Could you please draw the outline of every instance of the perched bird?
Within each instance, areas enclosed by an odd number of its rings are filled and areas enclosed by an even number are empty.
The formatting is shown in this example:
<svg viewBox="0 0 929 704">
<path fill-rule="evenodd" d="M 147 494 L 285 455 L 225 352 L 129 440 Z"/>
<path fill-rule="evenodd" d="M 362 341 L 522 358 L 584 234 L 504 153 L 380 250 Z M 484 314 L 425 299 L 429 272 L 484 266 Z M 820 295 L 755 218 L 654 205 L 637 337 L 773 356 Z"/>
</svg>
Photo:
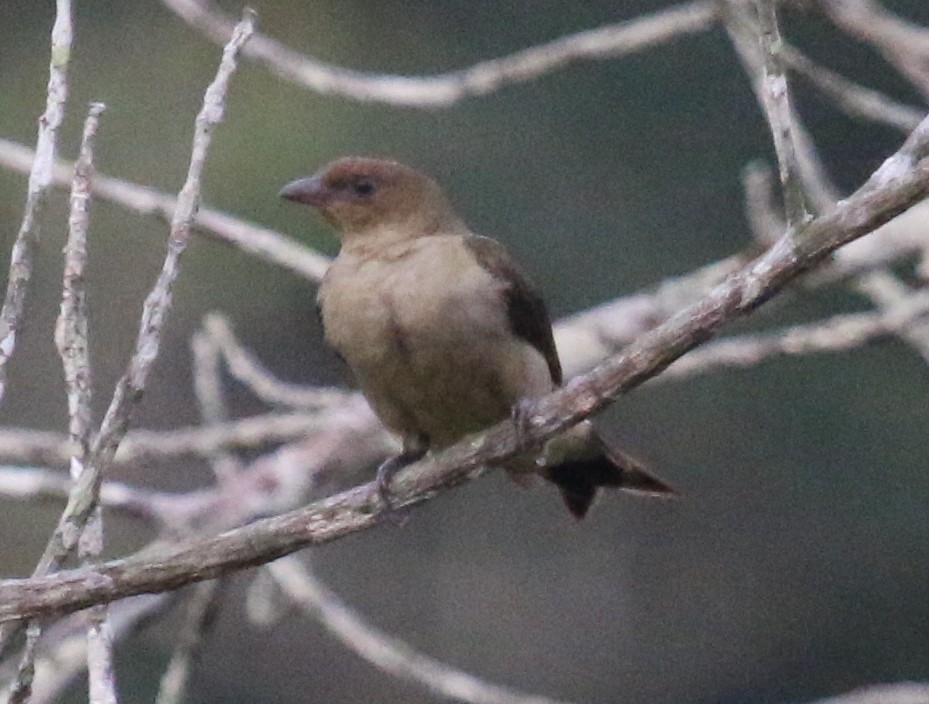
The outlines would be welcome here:
<svg viewBox="0 0 929 704">
<path fill-rule="evenodd" d="M 506 418 L 522 403 L 550 392 L 563 381 L 547 307 L 500 242 L 471 233 L 436 182 L 414 169 L 392 161 L 349 156 L 329 163 L 316 174 L 290 183 L 279 192 L 282 198 L 312 206 L 340 233 L 341 248 L 319 288 L 318 307 L 326 340 L 353 371 L 361 390 L 383 424 L 402 438 L 403 452 L 383 466 L 378 476 L 383 485 L 391 471 Z M 506 467 L 516 479 L 536 470 L 558 487 L 569 510 L 577 518 L 584 517 L 601 485 L 656 494 L 671 494 L 671 490 L 624 455 L 605 446 L 590 423 L 582 422 L 546 444 L 541 467 L 530 457 L 517 458 Z"/>
</svg>

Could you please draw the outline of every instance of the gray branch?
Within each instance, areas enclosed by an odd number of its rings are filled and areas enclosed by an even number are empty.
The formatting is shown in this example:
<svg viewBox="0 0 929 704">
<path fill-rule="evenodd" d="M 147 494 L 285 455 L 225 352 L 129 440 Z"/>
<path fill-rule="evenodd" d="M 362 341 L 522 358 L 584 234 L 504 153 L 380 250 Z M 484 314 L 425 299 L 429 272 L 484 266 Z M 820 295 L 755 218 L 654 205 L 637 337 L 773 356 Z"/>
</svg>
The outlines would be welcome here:
<svg viewBox="0 0 929 704">
<path fill-rule="evenodd" d="M 56 0 L 56 16 L 51 35 L 51 54 L 45 111 L 39 119 L 38 135 L 35 154 L 31 164 L 25 211 L 12 251 L 6 294 L 0 313 L 0 403 L 5 396 L 7 364 L 15 349 L 16 337 L 21 321 L 27 288 L 32 272 L 32 254 L 39 235 L 39 219 L 45 196 L 51 182 L 57 147 L 57 132 L 63 118 L 68 91 L 67 73 L 72 41 L 72 13 L 70 0 Z"/>
<path fill-rule="evenodd" d="M 578 61 L 611 59 L 664 43 L 683 35 L 702 32 L 712 25 L 716 17 L 714 3 L 708 0 L 695 0 L 626 22 L 608 25 L 576 33 L 502 57 L 484 61 L 462 70 L 428 76 L 413 76 L 367 73 L 328 64 L 295 51 L 272 38 L 258 34 L 245 50 L 245 56 L 260 63 L 285 80 L 323 95 L 333 95 L 364 102 L 379 102 L 398 107 L 425 108 L 449 107 L 463 99 L 488 94 L 506 85 L 530 81 Z M 228 34 L 234 20 L 208 0 L 161 0 L 167 7 L 213 42 L 221 43 Z"/>
<path fill-rule="evenodd" d="M 780 291 L 785 285 L 824 260 L 831 252 L 879 227 L 929 194 L 929 121 L 927 117 L 895 156 L 889 159 L 864 186 L 830 212 L 801 227 L 794 236 L 784 236 L 763 255 L 742 267 L 710 292 L 587 374 L 574 378 L 563 387 L 538 401 L 525 432 L 517 434 L 512 421 L 505 421 L 399 473 L 394 480 L 394 508 L 412 506 L 484 474 L 488 468 L 541 443 L 593 413 L 660 372 L 685 353 L 710 338 L 724 322 L 749 314 Z M 66 612 L 140 593 L 165 590 L 220 576 L 240 568 L 264 563 L 308 546 L 322 544 L 376 525 L 389 513 L 374 483 L 368 483 L 298 509 L 211 537 L 165 548 L 156 555 L 140 555 L 42 578 L 0 581 L 0 620 Z M 896 168 L 906 156 L 910 160 L 908 169 Z"/>
</svg>

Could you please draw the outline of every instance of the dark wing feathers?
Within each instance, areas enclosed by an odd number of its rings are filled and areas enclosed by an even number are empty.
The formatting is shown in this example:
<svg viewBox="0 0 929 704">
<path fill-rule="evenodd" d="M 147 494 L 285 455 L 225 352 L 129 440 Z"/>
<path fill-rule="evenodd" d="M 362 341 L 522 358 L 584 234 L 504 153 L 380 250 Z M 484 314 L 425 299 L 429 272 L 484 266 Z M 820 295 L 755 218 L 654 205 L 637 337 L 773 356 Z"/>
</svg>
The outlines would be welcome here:
<svg viewBox="0 0 929 704">
<path fill-rule="evenodd" d="M 505 247 L 493 239 L 476 235 L 469 235 L 464 238 L 464 242 L 479 264 L 500 283 L 507 308 L 509 322 L 513 333 L 526 341 L 539 351 L 546 360 L 553 382 L 559 386 L 562 381 L 562 372 L 555 345 L 550 319 L 544 302 L 535 289 L 510 256 Z"/>
</svg>

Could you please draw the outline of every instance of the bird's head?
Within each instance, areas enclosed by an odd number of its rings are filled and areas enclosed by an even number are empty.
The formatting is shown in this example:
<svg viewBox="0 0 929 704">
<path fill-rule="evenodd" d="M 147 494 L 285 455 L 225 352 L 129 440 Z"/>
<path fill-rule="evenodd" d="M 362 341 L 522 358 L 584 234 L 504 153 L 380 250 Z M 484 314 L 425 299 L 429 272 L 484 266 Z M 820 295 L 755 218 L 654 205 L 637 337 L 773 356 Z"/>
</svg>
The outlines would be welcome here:
<svg viewBox="0 0 929 704">
<path fill-rule="evenodd" d="M 404 238 L 412 238 L 458 229 L 461 223 L 441 189 L 431 178 L 412 168 L 393 161 L 361 157 L 345 157 L 329 163 L 314 175 L 291 182 L 280 191 L 280 197 L 312 206 L 345 237 L 350 236 L 383 234 L 389 232 Z"/>
</svg>

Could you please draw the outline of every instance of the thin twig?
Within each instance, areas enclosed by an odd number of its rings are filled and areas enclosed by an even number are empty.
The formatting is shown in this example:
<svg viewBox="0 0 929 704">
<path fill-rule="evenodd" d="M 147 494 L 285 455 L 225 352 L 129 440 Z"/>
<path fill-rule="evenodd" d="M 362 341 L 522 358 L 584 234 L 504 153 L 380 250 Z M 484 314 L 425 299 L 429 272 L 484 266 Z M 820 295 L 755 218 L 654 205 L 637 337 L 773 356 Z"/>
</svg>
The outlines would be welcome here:
<svg viewBox="0 0 929 704">
<path fill-rule="evenodd" d="M 137 430 L 129 432 L 114 458 L 115 465 L 130 465 L 188 455 L 210 457 L 220 450 L 256 448 L 305 436 L 326 427 L 326 420 L 317 413 L 283 413 L 273 412 L 228 422 L 211 427 L 195 426 L 165 431 Z M 0 456 L 8 463 L 55 466 L 67 466 L 70 456 L 70 443 L 65 435 L 53 432 L 6 428 L 0 430 Z"/>
<path fill-rule="evenodd" d="M 77 483 L 87 458 L 92 432 L 91 401 L 91 371 L 88 353 L 87 315 L 83 276 L 86 259 L 86 245 L 89 211 L 89 189 L 93 168 L 93 144 L 99 116 L 105 108 L 102 104 L 92 104 L 84 126 L 79 159 L 76 165 L 72 189 L 68 239 L 66 243 L 62 301 L 55 332 L 55 342 L 62 360 L 67 391 L 69 416 L 70 473 L 73 484 L 68 496 L 68 506 L 74 505 Z M 107 647 L 106 606 L 96 606 L 91 610 L 88 634 L 92 690 L 101 698 L 91 700 L 95 704 L 109 704 L 115 701 L 115 690 L 100 683 L 113 681 L 111 655 Z M 27 625 L 25 645 L 17 674 L 13 680 L 10 702 L 25 701 L 30 697 L 37 641 L 41 634 L 41 625 L 34 621 Z M 80 536 L 80 550 L 84 559 L 99 554 L 102 541 L 102 517 L 98 509 L 92 517 L 87 532 Z"/>
<path fill-rule="evenodd" d="M 874 178 L 829 213 L 812 220 L 792 236 L 786 235 L 762 256 L 743 267 L 715 289 L 633 343 L 626 350 L 536 402 L 528 423 L 518 434 L 512 420 L 504 421 L 475 437 L 467 438 L 433 457 L 419 461 L 398 473 L 393 480 L 391 508 L 387 508 L 374 481 L 298 509 L 211 537 L 164 548 L 154 560 L 151 555 L 140 555 L 43 578 L 0 581 L 0 621 L 74 610 L 133 594 L 174 588 L 226 574 L 234 570 L 279 558 L 303 547 L 324 543 L 376 525 L 392 510 L 414 505 L 484 474 L 488 468 L 539 445 L 654 376 L 692 348 L 707 340 L 723 323 L 750 313 L 784 288 L 786 284 L 820 262 L 844 244 L 865 235 L 929 195 L 929 118 L 925 119 L 903 146 L 920 159 L 910 171 L 897 171 L 892 179 Z"/>
<path fill-rule="evenodd" d="M 0 466 L 0 497 L 6 500 L 31 501 L 68 501 L 71 483 L 68 477 L 62 472 L 40 467 Z M 176 496 L 166 492 L 158 492 L 115 481 L 105 481 L 101 483 L 99 499 L 100 504 L 108 509 L 146 520 L 156 527 L 162 527 L 166 520 L 165 504 L 176 500 Z"/>
<path fill-rule="evenodd" d="M 487 682 L 469 673 L 444 663 L 418 651 L 405 642 L 376 628 L 344 602 L 293 555 L 267 565 L 266 569 L 273 576 L 281 590 L 310 617 L 318 621 L 347 647 L 374 666 L 388 674 L 416 682 L 435 694 L 451 699 L 472 704 L 566 704 L 562 701 L 542 696 L 531 695 Z"/>
<path fill-rule="evenodd" d="M 758 40 L 759 33 L 758 24 L 746 10 L 743 0 L 720 0 L 725 10 L 724 25 L 739 58 L 751 82 L 758 103 L 766 113 L 767 90 L 765 80 L 765 56 Z M 788 102 L 789 118 L 795 151 L 797 167 L 804 191 L 811 206 L 819 213 L 828 212 L 840 198 L 840 191 L 832 182 L 818 154 L 815 144 L 800 118 Z"/>
<path fill-rule="evenodd" d="M 69 219 L 69 235 L 64 251 L 65 256 L 62 299 L 55 331 L 55 343 L 62 361 L 67 392 L 69 419 L 69 430 L 75 454 L 72 458 L 71 473 L 75 479 L 80 473 L 82 464 L 89 453 L 93 429 L 91 399 L 92 387 L 84 274 L 87 257 L 87 238 L 90 198 L 90 186 L 93 174 L 93 149 L 98 120 L 105 107 L 102 103 L 93 103 L 85 123 L 80 155 L 75 170 L 71 195 L 71 207 Z"/>
<path fill-rule="evenodd" d="M 916 299 L 921 295 L 888 271 L 880 270 L 863 275 L 855 280 L 853 285 L 854 289 L 864 294 L 876 304 L 882 311 L 891 311 Z M 929 324 L 923 323 L 919 325 L 908 326 L 900 331 L 900 337 L 918 351 L 925 361 L 929 364 Z"/>
<path fill-rule="evenodd" d="M 55 331 L 55 342 L 62 360 L 68 399 L 70 439 L 74 448 L 70 463 L 70 473 L 76 489 L 90 452 L 92 436 L 92 386 L 84 273 L 87 256 L 87 239 L 90 199 L 90 186 L 93 174 L 93 148 L 99 117 L 106 108 L 102 103 L 92 103 L 85 122 L 79 158 L 76 164 L 70 201 L 69 232 L 65 253 L 62 303 Z M 105 605 L 98 605 L 88 611 L 88 683 L 90 704 L 114 704 L 118 703 L 112 648 L 112 635 Z M 84 565 L 89 564 L 103 549 L 103 518 L 99 503 L 99 481 L 91 486 L 92 495 L 89 499 L 95 507 L 78 541 L 78 553 Z M 81 498 L 71 494 L 67 506 L 77 505 Z"/>
<path fill-rule="evenodd" d="M 506 56 L 484 61 L 462 70 L 428 76 L 410 76 L 366 73 L 328 64 L 290 49 L 275 39 L 260 34 L 244 49 L 245 56 L 262 64 L 283 79 L 315 92 L 366 102 L 379 102 L 399 107 L 426 108 L 448 107 L 466 98 L 489 94 L 506 85 L 529 81 L 579 61 L 612 59 L 664 43 L 683 35 L 699 33 L 708 29 L 717 18 L 714 3 L 707 0 L 695 0 L 629 21 L 600 27 L 565 36 Z M 214 42 L 223 42 L 234 20 L 208 0 L 161 0 L 167 7 Z"/>
<path fill-rule="evenodd" d="M 71 618 L 48 627 L 42 641 L 48 651 L 36 658 L 36 674 L 30 704 L 50 704 L 60 701 L 60 696 L 70 683 L 86 670 L 88 656 L 85 619 L 83 614 L 75 614 Z M 150 620 L 174 602 L 170 594 L 138 596 L 111 606 L 109 616 L 115 641 L 124 639 L 136 631 L 143 622 Z M 0 704 L 9 704 L 5 693 L 0 693 Z"/>
<path fill-rule="evenodd" d="M 803 78 L 832 100 L 849 115 L 861 117 L 876 123 L 888 125 L 907 134 L 917 126 L 924 114 L 922 110 L 899 102 L 879 91 L 862 86 L 835 72 L 814 62 L 807 56 L 795 48 L 783 42 L 782 56 L 786 65 L 799 76 Z"/>
<path fill-rule="evenodd" d="M 32 272 L 33 250 L 39 236 L 39 220 L 46 193 L 50 184 L 57 151 L 57 132 L 63 118 L 68 93 L 67 70 L 70 59 L 73 32 L 72 25 L 72 10 L 70 0 L 56 0 L 56 16 L 51 35 L 51 53 L 45 112 L 40 116 L 35 156 L 31 168 L 24 215 L 12 251 L 5 299 L 0 314 L 0 404 L 5 396 L 8 362 L 14 353 L 17 333 L 21 323 L 27 289 Z M 11 682 L 9 701 L 13 704 L 29 700 L 34 676 L 34 655 L 41 630 L 38 623 L 33 622 L 28 625 L 25 645 L 17 674 Z M 11 632 L 0 626 L 0 654 Z"/>
<path fill-rule="evenodd" d="M 776 212 L 774 205 L 774 192 L 772 172 L 769 166 L 762 161 L 750 162 L 743 170 L 742 175 L 743 192 L 745 197 L 745 214 L 754 240 L 762 246 L 771 246 L 785 229 L 785 222 L 780 213 Z"/>
<path fill-rule="evenodd" d="M 270 405 L 277 405 L 301 409 L 324 409 L 335 404 L 344 403 L 350 393 L 340 389 L 319 387 L 304 386 L 282 382 L 273 375 L 258 361 L 256 357 L 237 340 L 227 319 L 222 315 L 214 313 L 207 316 L 204 320 L 204 332 L 214 341 L 226 362 L 231 375 L 250 390 L 258 398 Z"/>
<path fill-rule="evenodd" d="M 772 134 L 779 167 L 779 173 L 783 191 L 788 227 L 795 229 L 809 218 L 806 206 L 793 135 L 791 103 L 782 53 L 782 42 L 777 21 L 775 0 L 754 0 L 757 9 L 760 42 L 764 59 L 763 70 L 763 105 Z"/>
<path fill-rule="evenodd" d="M 837 315 L 821 321 L 793 326 L 770 333 L 737 336 L 710 343 L 681 358 L 655 379 L 652 383 L 670 381 L 724 368 L 744 368 L 778 357 L 816 353 L 845 351 L 878 339 L 895 335 L 907 336 L 924 326 L 929 318 L 929 293 L 919 293 L 889 304 L 882 311 Z"/>
<path fill-rule="evenodd" d="M 87 655 L 88 673 L 88 697 L 90 704 L 115 704 L 119 701 L 116 686 L 116 678 L 113 660 L 113 643 L 114 637 L 112 627 L 106 615 L 105 605 L 97 605 L 91 609 L 88 617 L 90 621 L 87 637 L 88 643 Z"/>
<path fill-rule="evenodd" d="M 844 694 L 817 700 L 808 704 L 926 704 L 929 700 L 929 683 L 903 682 L 891 684 L 868 685 Z"/>
<path fill-rule="evenodd" d="M 193 147 L 187 181 L 178 198 L 178 206 L 172 224 L 167 255 L 160 275 L 144 306 L 137 342 L 127 372 L 118 383 L 111 402 L 80 475 L 75 478 L 75 488 L 36 568 L 34 575 L 47 574 L 58 569 L 62 562 L 77 546 L 85 526 L 96 510 L 98 489 L 102 473 L 109 465 L 127 429 L 132 409 L 141 396 L 147 376 L 156 358 L 171 301 L 171 295 L 180 257 L 189 239 L 191 223 L 198 204 L 201 177 L 213 127 L 222 119 L 226 89 L 230 78 L 235 69 L 237 53 L 254 29 L 254 14 L 248 9 L 225 50 L 215 79 L 205 93 L 204 106 L 197 117 Z M 29 635 L 36 633 L 37 629 L 29 627 Z M 31 673 L 27 673 L 26 679 L 31 680 Z"/>
<path fill-rule="evenodd" d="M 197 118 L 193 149 L 187 181 L 179 196 L 163 268 L 145 302 L 137 340 L 126 374 L 120 379 L 93 445 L 89 459 L 77 482 L 79 498 L 67 509 L 50 542 L 37 569 L 43 573 L 54 570 L 76 545 L 76 541 L 94 508 L 94 487 L 99 483 L 102 470 L 109 465 L 128 428 L 131 411 L 141 396 L 147 377 L 157 356 L 170 305 L 174 281 L 177 277 L 179 260 L 189 239 L 190 225 L 197 207 L 202 171 L 213 128 L 221 120 L 226 89 L 235 65 L 236 54 L 253 29 L 253 16 L 248 13 L 225 50 L 216 78 L 206 92 L 203 108 Z"/>
<path fill-rule="evenodd" d="M 197 117 L 190 162 L 186 181 L 178 196 L 176 209 L 172 218 L 167 255 L 160 273 L 144 304 L 136 345 L 127 372 L 118 383 L 94 446 L 94 453 L 109 462 L 126 432 L 131 411 L 141 396 L 148 375 L 156 359 L 171 302 L 180 259 L 190 239 L 191 226 L 199 205 L 202 175 L 213 130 L 222 120 L 229 81 L 236 68 L 238 53 L 254 31 L 255 14 L 248 8 L 241 22 L 237 24 L 225 49 L 216 77 L 206 91 L 202 108 Z"/>
<path fill-rule="evenodd" d="M 24 216 L 12 249 L 6 294 L 0 313 L 0 404 L 4 398 L 6 387 L 7 364 L 15 349 L 16 338 L 21 322 L 27 289 L 32 272 L 32 254 L 39 235 L 39 220 L 46 193 L 51 183 L 57 148 L 57 130 L 63 118 L 68 91 L 67 73 L 72 41 L 72 13 L 70 0 L 56 0 L 56 16 L 51 35 L 51 55 L 45 112 L 40 116 L 35 154 L 31 166 Z"/>
<path fill-rule="evenodd" d="M 196 213 L 194 226 L 198 232 L 233 245 L 250 255 L 256 256 L 312 281 L 320 282 L 329 264 L 329 259 L 303 245 L 297 243 L 277 232 L 215 210 L 201 207 Z M 94 198 L 115 203 L 141 215 L 151 215 L 170 224 L 177 206 L 177 197 L 148 187 L 96 173 L 92 189 Z M 28 174 L 35 153 L 27 147 L 10 140 L 0 139 L 0 165 L 9 170 Z M 64 188 L 70 184 L 73 164 L 63 160 L 56 162 L 53 173 L 53 185 Z"/>
<path fill-rule="evenodd" d="M 194 388 L 204 427 L 215 427 L 225 421 L 227 417 L 220 366 L 220 349 L 204 332 L 198 331 L 191 338 L 191 347 L 193 355 L 193 366 Z M 210 464 L 216 480 L 221 484 L 230 481 L 242 470 L 235 456 L 224 450 L 219 450 L 210 457 Z"/>
<path fill-rule="evenodd" d="M 772 198 L 772 186 L 770 172 L 763 166 L 756 165 L 746 169 L 744 181 L 747 215 L 757 241 L 763 244 L 769 244 L 779 231 L 783 230 L 783 223 L 773 209 Z M 876 314 L 876 319 L 883 319 L 888 312 L 907 306 L 914 298 L 912 289 L 886 269 L 876 269 L 852 278 L 849 283 L 849 287 L 870 299 L 882 313 Z M 901 339 L 915 348 L 925 360 L 929 363 L 929 324 L 913 319 L 910 323 L 895 330 Z M 841 267 L 852 258 L 853 250 L 849 248 L 838 251 L 833 260 L 833 268 Z M 895 168 L 895 162 L 891 162 L 889 168 Z M 875 330 L 879 335 L 884 332 Z"/>
<path fill-rule="evenodd" d="M 817 0 L 816 5 L 839 27 L 851 35 L 869 43 L 877 49 L 889 63 L 893 66 L 919 90 L 925 99 L 929 100 L 929 29 L 911 23 L 890 12 L 874 0 Z"/>
<path fill-rule="evenodd" d="M 222 597 L 224 582 L 215 580 L 197 585 L 187 602 L 184 623 L 177 639 L 177 644 L 161 681 L 155 700 L 155 704 L 180 704 L 183 700 L 192 669 L 201 651 L 204 637 L 215 617 L 219 602 Z"/>
</svg>

